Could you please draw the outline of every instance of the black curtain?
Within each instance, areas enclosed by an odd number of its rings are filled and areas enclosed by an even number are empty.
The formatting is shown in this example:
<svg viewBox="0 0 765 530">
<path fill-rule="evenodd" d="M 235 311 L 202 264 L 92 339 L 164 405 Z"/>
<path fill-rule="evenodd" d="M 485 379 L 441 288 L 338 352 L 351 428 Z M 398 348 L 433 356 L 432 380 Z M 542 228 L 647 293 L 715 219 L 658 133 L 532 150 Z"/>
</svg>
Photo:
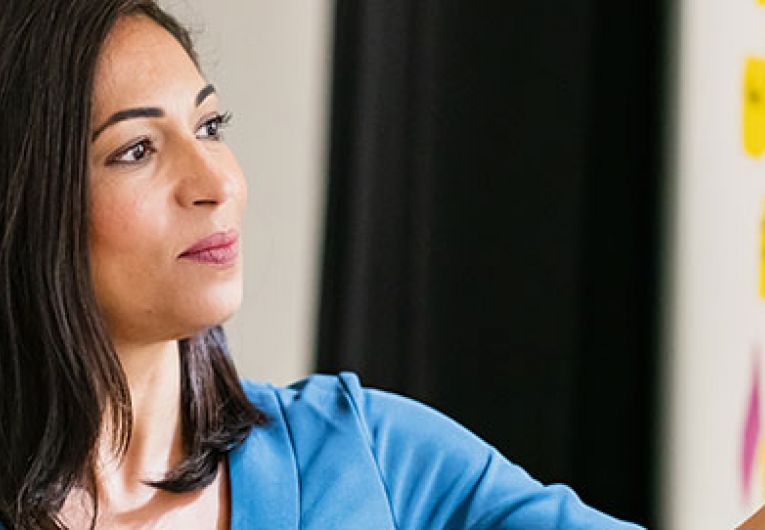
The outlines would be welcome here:
<svg viewBox="0 0 765 530">
<path fill-rule="evenodd" d="M 427 402 L 463 423 L 544 482 L 568 482 L 590 505 L 653 527 L 656 514 L 652 503 L 656 329 L 657 225 L 659 173 L 663 5 L 660 0 L 617 2 L 603 0 L 472 2 L 421 0 L 336 1 L 328 206 L 317 359 L 319 371 L 355 370 L 366 385 L 393 390 Z"/>
</svg>

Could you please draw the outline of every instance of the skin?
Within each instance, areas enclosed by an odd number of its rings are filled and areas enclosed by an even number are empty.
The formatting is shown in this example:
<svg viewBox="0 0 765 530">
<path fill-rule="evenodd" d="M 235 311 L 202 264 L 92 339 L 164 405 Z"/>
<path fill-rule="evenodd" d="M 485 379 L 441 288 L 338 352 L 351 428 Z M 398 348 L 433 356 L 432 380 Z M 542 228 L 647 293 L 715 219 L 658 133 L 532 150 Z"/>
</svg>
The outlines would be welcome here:
<svg viewBox="0 0 765 530">
<path fill-rule="evenodd" d="M 228 319 L 240 305 L 242 294 L 241 257 L 233 266 L 224 267 L 178 258 L 188 247 L 215 232 L 240 229 L 247 198 L 246 181 L 233 155 L 217 134 L 218 100 L 214 93 L 197 102 L 200 91 L 208 85 L 179 43 L 166 31 L 147 18 L 135 16 L 121 19 L 108 37 L 97 66 L 94 85 L 91 134 L 101 129 L 115 113 L 128 109 L 151 107 L 161 108 L 163 116 L 125 119 L 105 128 L 92 141 L 90 159 L 90 249 L 95 291 L 130 387 L 134 417 L 132 440 L 124 459 L 117 462 L 110 447 L 108 432 L 101 437 L 97 482 L 99 499 L 99 528 L 229 528 L 230 499 L 226 466 L 222 465 L 217 479 L 206 489 L 189 494 L 171 494 L 144 485 L 141 481 L 159 478 L 183 458 L 179 408 L 180 383 L 177 341 Z M 65 504 L 60 516 L 73 528 L 86 528 L 89 520 L 87 496 L 75 490 Z"/>
<path fill-rule="evenodd" d="M 765 507 L 760 509 L 743 523 L 737 527 L 737 530 L 761 530 L 765 529 Z"/>
</svg>

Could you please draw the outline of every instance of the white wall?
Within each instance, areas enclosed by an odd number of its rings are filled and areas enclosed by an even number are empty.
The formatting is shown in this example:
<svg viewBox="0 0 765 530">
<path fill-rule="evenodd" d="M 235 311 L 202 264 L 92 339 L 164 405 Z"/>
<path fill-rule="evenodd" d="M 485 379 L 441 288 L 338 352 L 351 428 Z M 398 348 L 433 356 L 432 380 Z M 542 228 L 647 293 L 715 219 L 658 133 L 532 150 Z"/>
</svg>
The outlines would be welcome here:
<svg viewBox="0 0 765 530">
<path fill-rule="evenodd" d="M 169 0 L 160 2 L 192 29 L 205 73 L 221 94 L 223 109 L 233 111 L 234 118 L 226 136 L 248 177 L 250 201 L 244 231 L 245 295 L 242 309 L 226 326 L 228 338 L 242 376 L 283 384 L 302 377 L 312 370 L 323 223 L 325 163 L 332 14 L 332 0 L 226 0 L 218 3 L 207 0 Z"/>
<path fill-rule="evenodd" d="M 763 433 L 758 436 L 752 485 L 748 495 L 742 486 L 742 458 L 744 430 L 753 376 L 763 374 L 752 365 L 756 350 L 765 348 L 765 301 L 759 294 L 759 276 L 763 254 L 761 230 L 765 192 L 765 158 L 747 155 L 743 142 L 742 125 L 745 65 L 748 56 L 765 57 L 765 7 L 754 0 L 680 0 L 679 20 L 673 32 L 673 44 L 677 46 L 677 73 L 672 112 L 677 117 L 670 174 L 674 181 L 670 194 L 673 199 L 667 284 L 668 331 L 665 347 L 666 388 L 661 402 L 665 405 L 664 434 L 660 453 L 663 458 L 662 495 L 664 521 L 661 528 L 698 530 L 732 528 L 764 501 Z"/>
</svg>

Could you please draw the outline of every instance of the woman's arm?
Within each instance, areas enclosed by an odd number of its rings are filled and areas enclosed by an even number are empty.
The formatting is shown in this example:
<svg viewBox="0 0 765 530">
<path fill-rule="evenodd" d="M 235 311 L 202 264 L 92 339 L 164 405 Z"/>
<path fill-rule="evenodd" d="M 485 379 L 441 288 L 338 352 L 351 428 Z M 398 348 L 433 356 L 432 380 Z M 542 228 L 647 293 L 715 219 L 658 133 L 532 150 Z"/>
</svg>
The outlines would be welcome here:
<svg viewBox="0 0 765 530">
<path fill-rule="evenodd" d="M 418 402 L 389 393 L 362 388 L 356 375 L 345 373 L 339 376 L 365 428 L 399 528 L 542 529 L 636 529 L 641 527 L 614 519 L 585 505 L 570 488 L 560 485 L 543 486 L 519 467 L 511 463 L 493 448 L 449 418 Z"/>
</svg>

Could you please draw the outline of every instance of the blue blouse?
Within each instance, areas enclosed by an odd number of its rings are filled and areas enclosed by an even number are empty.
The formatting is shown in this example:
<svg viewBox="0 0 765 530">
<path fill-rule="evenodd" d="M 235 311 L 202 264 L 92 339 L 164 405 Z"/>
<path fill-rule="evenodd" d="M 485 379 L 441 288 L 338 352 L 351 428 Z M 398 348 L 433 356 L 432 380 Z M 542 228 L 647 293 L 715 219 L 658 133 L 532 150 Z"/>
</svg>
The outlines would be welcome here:
<svg viewBox="0 0 765 530">
<path fill-rule="evenodd" d="M 315 375 L 286 388 L 245 382 L 244 388 L 252 402 L 270 417 L 269 425 L 255 428 L 243 444 L 229 455 L 233 530 L 266 529 L 270 530 L 417 529 L 513 529 L 526 530 L 559 529 L 637 529 L 642 527 L 614 519 L 587 506 L 568 487 L 560 485 L 543 486 L 479 438 L 449 418 L 418 402 L 386 392 L 363 388 L 354 373 L 342 373 L 338 376 Z"/>
</svg>

